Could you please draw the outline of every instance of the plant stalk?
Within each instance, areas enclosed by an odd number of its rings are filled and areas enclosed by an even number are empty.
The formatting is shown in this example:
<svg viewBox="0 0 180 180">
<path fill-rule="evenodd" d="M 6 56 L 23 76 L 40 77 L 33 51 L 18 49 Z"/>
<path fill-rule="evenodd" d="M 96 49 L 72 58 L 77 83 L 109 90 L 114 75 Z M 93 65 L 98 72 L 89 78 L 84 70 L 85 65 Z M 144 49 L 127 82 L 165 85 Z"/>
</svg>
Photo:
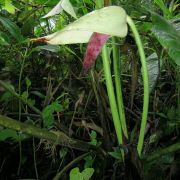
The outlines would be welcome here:
<svg viewBox="0 0 180 180">
<path fill-rule="evenodd" d="M 128 139 L 128 133 L 127 129 L 125 116 L 124 109 L 122 93 L 120 73 L 120 62 L 118 49 L 115 43 L 116 43 L 115 37 L 112 38 L 113 42 L 113 46 L 112 44 L 113 50 L 113 64 L 115 80 L 116 95 L 119 114 L 120 118 L 119 118 L 121 123 L 123 132 L 126 138 Z"/>
<path fill-rule="evenodd" d="M 117 137 L 118 141 L 118 145 L 123 144 L 122 132 L 121 123 L 120 125 L 118 110 L 115 97 L 113 85 L 111 74 L 109 59 L 107 46 L 105 44 L 102 49 L 102 57 L 103 61 L 104 75 L 105 75 L 107 91 L 109 99 L 111 111 L 112 113 L 113 122 L 114 124 Z"/>
<path fill-rule="evenodd" d="M 127 18 L 127 22 L 129 25 L 134 35 L 136 43 L 137 44 L 140 57 L 142 68 L 142 73 L 143 81 L 144 91 L 143 108 L 141 124 L 139 137 L 138 142 L 137 149 L 139 156 L 141 156 L 144 140 L 146 124 L 147 122 L 148 109 L 149 103 L 149 87 L 148 76 L 148 72 L 147 68 L 145 55 L 142 42 L 141 41 L 139 34 L 133 21 L 128 15 Z"/>
</svg>

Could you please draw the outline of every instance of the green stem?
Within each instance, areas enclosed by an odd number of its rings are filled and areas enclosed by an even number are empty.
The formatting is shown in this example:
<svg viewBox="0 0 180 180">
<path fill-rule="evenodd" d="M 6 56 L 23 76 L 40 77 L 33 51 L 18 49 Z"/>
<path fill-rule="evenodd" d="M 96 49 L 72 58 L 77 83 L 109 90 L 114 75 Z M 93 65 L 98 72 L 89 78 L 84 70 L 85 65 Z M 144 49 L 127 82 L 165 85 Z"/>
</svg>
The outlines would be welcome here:
<svg viewBox="0 0 180 180">
<path fill-rule="evenodd" d="M 118 49 L 115 43 L 116 43 L 115 37 L 112 38 L 113 42 L 113 46 L 112 44 L 113 50 L 113 64 L 115 79 L 116 94 L 117 98 L 117 103 L 119 112 L 120 120 L 122 127 L 123 132 L 126 138 L 128 139 L 128 134 L 127 129 L 125 116 L 124 109 L 122 93 L 121 83 L 120 78 L 121 80 L 120 75 L 120 62 Z"/>
<path fill-rule="evenodd" d="M 139 55 L 140 53 L 140 58 L 142 66 L 142 75 L 143 79 L 144 93 L 143 108 L 141 124 L 139 137 L 138 142 L 137 148 L 139 156 L 141 156 L 143 145 L 145 133 L 145 131 L 147 120 L 148 111 L 149 99 L 149 89 L 148 76 L 148 72 L 147 68 L 145 55 L 142 42 L 141 41 L 139 34 L 133 21 L 128 15 L 127 17 L 127 22 L 129 25 L 134 35 L 136 43 L 138 47 Z"/>
<path fill-rule="evenodd" d="M 123 144 L 122 131 L 121 124 L 120 124 L 118 111 L 115 97 L 113 85 L 111 74 L 110 66 L 109 61 L 108 50 L 106 45 L 104 45 L 102 49 L 102 57 L 103 61 L 104 75 L 105 75 L 107 91 L 109 99 L 111 111 L 112 113 L 113 122 L 115 127 L 116 133 L 118 140 L 118 144 Z"/>
</svg>

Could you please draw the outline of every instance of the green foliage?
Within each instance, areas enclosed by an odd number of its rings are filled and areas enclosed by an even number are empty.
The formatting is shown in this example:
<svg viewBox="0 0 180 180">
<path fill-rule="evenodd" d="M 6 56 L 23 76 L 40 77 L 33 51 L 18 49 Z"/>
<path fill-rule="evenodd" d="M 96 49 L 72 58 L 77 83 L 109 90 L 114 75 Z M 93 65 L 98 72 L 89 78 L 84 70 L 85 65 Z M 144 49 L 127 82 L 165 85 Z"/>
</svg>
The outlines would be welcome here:
<svg viewBox="0 0 180 180">
<path fill-rule="evenodd" d="M 162 17 L 156 14 L 152 14 L 153 26 L 152 30 L 158 40 L 161 44 L 168 52 L 169 56 L 173 59 L 176 64 L 180 66 L 180 41 L 179 43 L 180 36 L 179 32 L 166 20 Z"/>
<path fill-rule="evenodd" d="M 97 138 L 96 140 L 97 136 L 97 135 L 95 131 L 91 131 L 90 138 L 91 138 L 91 142 L 90 143 L 94 145 L 97 145 Z"/>
<path fill-rule="evenodd" d="M 90 134 L 90 137 L 91 141 L 89 143 L 96 146 L 100 146 L 101 144 L 101 142 L 98 142 L 97 138 L 97 134 L 96 131 L 92 130 Z"/>
<path fill-rule="evenodd" d="M 92 168 L 87 168 L 85 169 L 81 172 L 80 172 L 78 167 L 74 168 L 73 168 L 70 173 L 70 180 L 89 180 L 93 174 L 94 173 L 94 169 Z"/>
<path fill-rule="evenodd" d="M 31 85 L 31 82 L 29 78 L 27 77 L 26 76 L 25 80 L 27 88 L 28 90 Z"/>
<path fill-rule="evenodd" d="M 15 12 L 15 8 L 16 9 L 14 5 L 12 4 L 12 0 L 1 0 L 0 3 L 0 7 L 5 10 L 12 14 L 16 13 Z"/>
<path fill-rule="evenodd" d="M 115 148 L 113 152 L 108 152 L 109 155 L 118 160 L 122 161 L 122 157 L 120 148 Z"/>
<path fill-rule="evenodd" d="M 11 140 L 15 142 L 21 141 L 25 139 L 27 136 L 26 136 L 22 134 L 20 134 L 16 131 L 12 129 L 0 129 L 0 141 Z"/>
<path fill-rule="evenodd" d="M 163 12 L 164 15 L 166 15 L 164 16 L 168 18 L 169 16 L 169 18 L 172 17 L 172 16 L 169 10 L 164 3 L 164 1 L 162 0 L 154 0 L 155 4 L 157 4 L 159 7 Z"/>
<path fill-rule="evenodd" d="M 13 140 L 19 141 L 19 137 L 17 132 L 14 130 L 8 129 L 4 129 L 0 131 L 0 141 L 3 141 L 9 138 Z"/>
<path fill-rule="evenodd" d="M 90 155 L 88 156 L 87 156 L 83 159 L 85 160 L 84 169 L 89 168 L 91 168 L 93 165 L 95 159 Z"/>
<path fill-rule="evenodd" d="M 53 113 L 58 112 L 62 112 L 63 110 L 63 106 L 61 104 L 60 105 L 58 101 L 56 101 L 51 104 L 45 107 L 42 113 L 43 121 L 43 126 L 47 128 L 49 128 L 53 126 L 54 122 L 54 117 Z"/>
<path fill-rule="evenodd" d="M 180 157 L 179 153 L 180 103 L 180 89 L 179 78 L 180 52 L 179 35 L 180 25 L 179 2 L 163 0 L 146 1 L 136 0 L 111 0 L 112 5 L 123 7 L 124 11 L 119 11 L 120 18 L 115 15 L 114 7 L 110 8 L 109 14 L 103 10 L 99 10 L 104 4 L 103 0 L 94 1 L 90 0 L 61 1 L 57 0 L 23 0 L 19 1 L 11 0 L 0 0 L 0 114 L 18 120 L 22 126 L 22 130 L 33 130 L 27 126 L 39 128 L 36 134 L 41 131 L 49 136 L 40 140 L 36 136 L 32 138 L 19 131 L 5 128 L 7 120 L 0 127 L 0 179 L 23 179 L 27 178 L 42 179 L 50 179 L 60 173 L 62 179 L 82 180 L 95 179 L 117 179 L 130 177 L 131 179 L 136 177 L 129 173 L 132 163 L 137 165 L 134 173 L 139 174 L 138 166 L 143 166 L 144 179 L 178 179 Z M 129 30 L 127 38 L 117 38 L 115 43 L 110 38 L 107 44 L 110 65 L 112 69 L 113 45 L 117 48 L 120 58 L 118 68 L 119 78 L 122 84 L 122 92 L 128 132 L 132 134 L 132 138 L 128 140 L 123 139 L 124 146 L 117 146 L 117 141 L 112 120 L 112 116 L 106 92 L 102 61 L 98 62 L 89 74 L 82 74 L 82 62 L 86 45 L 82 44 L 64 45 L 48 45 L 43 42 L 29 42 L 29 38 L 39 37 L 58 38 L 58 42 L 64 43 L 81 42 L 87 42 L 94 31 L 98 29 L 105 33 L 109 32 L 113 35 L 125 30 L 110 25 L 113 20 L 122 24 L 126 19 L 127 13 L 134 20 L 145 48 L 146 60 L 148 68 L 150 96 L 150 104 L 143 148 L 142 158 L 139 162 L 128 150 L 137 145 L 141 112 L 143 104 L 143 94 L 140 59 L 138 55 L 136 46 L 133 40 L 133 34 Z M 134 103 L 131 109 L 130 104 L 132 76 L 132 57 L 137 67 L 137 82 L 134 97 Z M 84 90 L 84 96 L 80 102 L 77 95 Z M 115 85 L 115 74 L 111 74 L 113 85 Z M 89 154 L 81 157 L 82 152 L 88 150 Z M 43 18 L 49 12 L 54 13 L 47 18 Z M 21 168 L 18 173 L 16 171 L 19 162 Z M 59 3 L 58 12 L 53 9 Z M 84 26 L 89 33 L 83 33 Z M 81 33 L 77 33 L 76 29 L 81 29 Z M 77 15 L 78 21 L 73 22 Z M 69 126 L 73 118 L 72 127 Z M 121 157 L 124 150 L 124 159 Z M 132 49 L 135 54 L 131 56 Z M 84 22 L 90 19 L 90 23 Z M 100 18 L 103 12 L 105 15 Z M 101 60 L 101 55 L 97 58 Z"/>
<path fill-rule="evenodd" d="M 1 17 L 0 15 L 0 21 L 3 25 L 9 32 L 18 42 L 22 42 L 23 38 L 24 39 L 22 35 L 21 34 L 19 27 L 14 23 L 8 19 L 4 17 Z"/>
</svg>

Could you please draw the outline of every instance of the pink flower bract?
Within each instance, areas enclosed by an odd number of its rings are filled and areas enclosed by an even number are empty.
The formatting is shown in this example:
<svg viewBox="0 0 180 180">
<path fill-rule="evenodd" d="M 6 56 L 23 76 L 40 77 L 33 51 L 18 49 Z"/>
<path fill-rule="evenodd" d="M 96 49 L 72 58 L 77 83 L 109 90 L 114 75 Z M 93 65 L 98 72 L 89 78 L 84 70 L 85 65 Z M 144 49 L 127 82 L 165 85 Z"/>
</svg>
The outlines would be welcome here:
<svg viewBox="0 0 180 180">
<path fill-rule="evenodd" d="M 110 36 L 105 34 L 97 33 L 95 31 L 91 37 L 87 47 L 86 52 L 84 57 L 83 66 L 84 72 L 87 72 L 95 63 L 96 59 L 100 52 L 102 47 L 106 42 Z"/>
</svg>

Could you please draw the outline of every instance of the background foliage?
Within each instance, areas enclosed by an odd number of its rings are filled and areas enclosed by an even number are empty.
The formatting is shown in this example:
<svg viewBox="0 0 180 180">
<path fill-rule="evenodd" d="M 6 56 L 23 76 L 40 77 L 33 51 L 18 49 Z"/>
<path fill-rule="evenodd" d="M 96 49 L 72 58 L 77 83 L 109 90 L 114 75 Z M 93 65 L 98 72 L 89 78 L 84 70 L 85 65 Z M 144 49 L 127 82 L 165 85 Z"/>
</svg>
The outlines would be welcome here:
<svg viewBox="0 0 180 180">
<path fill-rule="evenodd" d="M 59 46 L 48 45 L 42 42 L 33 43 L 28 39 L 43 36 L 56 32 L 75 20 L 66 10 L 52 17 L 42 18 L 60 1 L 56 0 L 21 0 L 17 1 L 9 0 L 0 0 L 0 79 L 3 83 L 0 83 L 0 115 L 8 116 L 21 122 L 43 128 L 49 132 L 57 132 L 61 131 L 70 137 L 77 139 L 101 149 L 101 151 L 92 151 L 85 153 L 83 147 L 79 141 L 79 149 L 70 147 L 66 144 L 57 145 L 47 140 L 31 137 L 21 132 L 0 126 L 0 179 L 87 179 L 118 179 L 122 178 L 133 179 L 144 177 L 144 179 L 177 179 L 180 161 L 179 146 L 180 108 L 180 22 L 179 3 L 175 0 L 150 0 L 146 1 L 134 0 L 112 0 L 111 4 L 123 7 L 129 15 L 133 18 L 140 33 L 145 49 L 147 60 L 150 83 L 150 103 L 146 133 L 142 159 L 138 158 L 134 147 L 137 143 L 143 98 L 142 78 L 140 73 L 141 67 L 135 43 L 130 31 L 125 39 L 117 39 L 117 45 L 120 52 L 121 61 L 120 66 L 124 105 L 130 139 L 123 147 L 117 147 L 117 142 L 111 116 L 102 68 L 101 55 L 92 71 L 87 74 L 82 74 L 82 65 L 86 44 L 79 44 Z M 71 3 L 78 18 L 92 11 L 101 8 L 105 1 L 82 0 L 70 0 Z M 125 164 L 120 157 L 120 149 L 125 149 Z M 112 45 L 111 38 L 107 43 L 111 51 Z M 8 87 L 4 89 L 3 82 Z"/>
</svg>

